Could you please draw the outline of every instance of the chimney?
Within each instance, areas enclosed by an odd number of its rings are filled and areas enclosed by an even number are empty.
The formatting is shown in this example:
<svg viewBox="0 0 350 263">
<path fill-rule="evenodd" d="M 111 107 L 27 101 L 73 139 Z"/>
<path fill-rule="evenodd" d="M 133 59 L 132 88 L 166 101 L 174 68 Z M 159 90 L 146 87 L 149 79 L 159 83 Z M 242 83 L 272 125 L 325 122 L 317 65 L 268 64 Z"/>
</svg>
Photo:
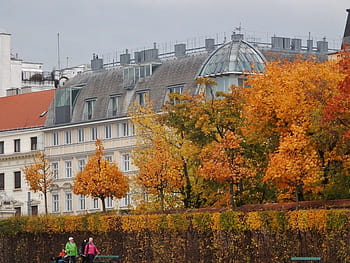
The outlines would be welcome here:
<svg viewBox="0 0 350 263">
<path fill-rule="evenodd" d="M 297 39 L 295 38 L 290 41 L 292 41 L 291 44 L 291 49 L 295 51 L 300 51 L 301 49 L 302 44 L 302 40 L 301 39 Z"/>
<path fill-rule="evenodd" d="M 92 60 L 91 61 L 91 68 L 94 72 L 95 71 L 103 69 L 103 59 L 99 58 L 98 59 L 98 55 L 94 53 L 93 56 Z"/>
<path fill-rule="evenodd" d="M 128 54 L 128 49 L 126 49 L 125 52 L 125 54 L 121 54 L 120 57 L 120 65 L 125 65 L 130 64 L 131 58 L 129 52 Z"/>
<path fill-rule="evenodd" d="M 350 49 L 350 9 L 345 10 L 348 12 L 347 20 L 345 28 L 344 33 L 342 44 L 342 49 Z"/>
<path fill-rule="evenodd" d="M 313 40 L 309 39 L 307 41 L 307 50 L 308 52 L 312 52 L 313 50 Z"/>
<path fill-rule="evenodd" d="M 211 38 L 207 39 L 205 39 L 205 47 L 208 52 L 212 52 L 215 48 L 215 40 Z"/>
<path fill-rule="evenodd" d="M 182 57 L 186 56 L 186 44 L 175 44 L 174 48 L 175 52 L 175 56 L 179 58 Z"/>
<path fill-rule="evenodd" d="M 328 51 L 328 41 L 327 43 L 326 38 L 324 38 L 323 41 L 317 41 L 317 51 L 321 53 L 326 54 Z"/>
</svg>

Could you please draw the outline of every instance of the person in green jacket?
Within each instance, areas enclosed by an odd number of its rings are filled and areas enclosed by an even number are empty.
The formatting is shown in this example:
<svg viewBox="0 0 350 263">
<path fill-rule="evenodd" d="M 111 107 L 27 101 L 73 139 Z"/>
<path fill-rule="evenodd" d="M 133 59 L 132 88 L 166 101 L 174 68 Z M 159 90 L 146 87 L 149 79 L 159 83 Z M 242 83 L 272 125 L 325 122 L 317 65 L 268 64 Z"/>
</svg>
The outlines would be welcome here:
<svg viewBox="0 0 350 263">
<path fill-rule="evenodd" d="M 67 255 L 67 257 L 71 263 L 76 263 L 76 258 L 78 254 L 78 251 L 76 243 L 74 241 L 73 237 L 69 237 L 69 241 L 66 244 L 65 248 Z"/>
</svg>

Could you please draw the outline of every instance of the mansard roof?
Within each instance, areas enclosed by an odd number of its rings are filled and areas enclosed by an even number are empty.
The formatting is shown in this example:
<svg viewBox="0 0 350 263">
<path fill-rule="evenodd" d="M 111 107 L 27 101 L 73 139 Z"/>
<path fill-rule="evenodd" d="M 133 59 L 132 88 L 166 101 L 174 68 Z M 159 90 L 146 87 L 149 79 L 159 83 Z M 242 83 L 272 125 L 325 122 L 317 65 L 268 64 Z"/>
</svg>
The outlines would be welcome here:
<svg viewBox="0 0 350 263">
<path fill-rule="evenodd" d="M 136 100 L 137 93 L 147 92 L 156 110 L 160 110 L 167 98 L 167 94 L 169 87 L 181 85 L 184 92 L 194 94 L 197 87 L 196 81 L 197 73 L 208 55 L 207 51 L 178 58 L 172 58 L 159 62 L 149 63 L 153 68 L 152 75 L 138 79 L 132 86 L 126 85 L 123 75 L 125 69 L 136 67 L 141 67 L 146 65 L 136 64 L 126 65 L 111 69 L 105 69 L 98 71 L 94 71 L 78 75 L 65 83 L 64 88 L 68 89 L 80 88 L 79 93 L 73 104 L 70 123 L 88 122 L 84 116 L 85 101 L 91 100 L 95 100 L 93 118 L 88 121 L 101 120 L 111 118 L 108 114 L 108 109 L 109 101 L 111 96 L 120 96 L 121 109 L 118 117 L 127 116 L 128 107 Z M 46 126 L 55 126 L 55 106 L 52 104 L 46 122 Z"/>
<path fill-rule="evenodd" d="M 46 113 L 49 108 L 54 96 L 54 90 L 47 90 L 45 91 L 35 92 L 18 95 L 3 97 L 0 98 L 1 111 L 0 112 L 0 131 L 14 130 L 21 129 L 41 127 L 44 126 L 46 118 Z"/>
</svg>

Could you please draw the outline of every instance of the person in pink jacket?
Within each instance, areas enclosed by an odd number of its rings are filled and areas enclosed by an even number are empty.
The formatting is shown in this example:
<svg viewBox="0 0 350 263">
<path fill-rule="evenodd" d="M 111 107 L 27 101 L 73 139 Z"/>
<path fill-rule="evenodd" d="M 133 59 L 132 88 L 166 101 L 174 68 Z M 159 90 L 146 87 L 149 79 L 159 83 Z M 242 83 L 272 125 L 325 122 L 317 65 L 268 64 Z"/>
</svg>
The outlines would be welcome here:
<svg viewBox="0 0 350 263">
<path fill-rule="evenodd" d="M 90 237 L 88 242 L 85 246 L 84 254 L 87 256 L 87 262 L 89 263 L 93 263 L 93 261 L 96 255 L 99 254 L 99 250 L 97 248 L 94 244 L 93 242 L 93 238 L 91 237 Z"/>
</svg>

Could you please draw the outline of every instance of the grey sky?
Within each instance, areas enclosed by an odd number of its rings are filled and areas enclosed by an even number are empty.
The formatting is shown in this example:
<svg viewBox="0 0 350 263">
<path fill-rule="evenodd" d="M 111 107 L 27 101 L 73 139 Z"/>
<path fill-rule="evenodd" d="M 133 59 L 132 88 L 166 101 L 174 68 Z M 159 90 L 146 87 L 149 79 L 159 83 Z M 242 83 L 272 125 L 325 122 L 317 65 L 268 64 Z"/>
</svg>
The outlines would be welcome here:
<svg viewBox="0 0 350 263">
<path fill-rule="evenodd" d="M 259 40 L 267 40 L 274 34 L 279 36 L 307 38 L 309 31 L 314 40 L 319 40 L 326 35 L 329 42 L 330 47 L 338 47 L 344 31 L 347 13 L 345 9 L 350 7 L 350 0 L 59 0 L 0 0 L 0 31 L 5 31 L 12 34 L 12 53 L 18 53 L 19 57 L 27 61 L 38 62 L 43 62 L 45 70 L 50 70 L 57 65 L 57 33 L 60 32 L 60 41 L 61 65 L 66 66 L 68 57 L 69 66 L 90 62 L 93 52 L 104 56 L 105 60 L 110 60 L 126 48 L 130 50 L 152 47 L 153 42 L 158 42 L 160 49 L 168 49 L 176 42 L 184 42 L 191 46 L 209 36 L 222 40 L 225 31 L 227 36 L 237 27 L 241 24 L 244 33 Z"/>
</svg>

